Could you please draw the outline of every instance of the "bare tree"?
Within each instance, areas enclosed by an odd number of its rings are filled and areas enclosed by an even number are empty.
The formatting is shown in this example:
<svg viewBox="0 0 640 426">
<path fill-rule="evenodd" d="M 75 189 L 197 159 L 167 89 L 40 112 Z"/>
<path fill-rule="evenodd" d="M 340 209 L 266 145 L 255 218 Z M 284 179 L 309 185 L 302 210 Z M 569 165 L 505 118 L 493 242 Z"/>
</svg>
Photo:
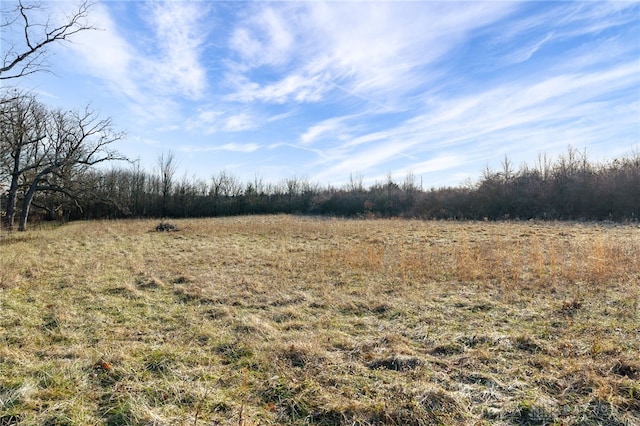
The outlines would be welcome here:
<svg viewBox="0 0 640 426">
<path fill-rule="evenodd" d="M 133 163 L 132 176 L 132 212 L 134 216 L 138 216 L 145 207 L 143 201 L 145 193 L 144 189 L 146 180 L 146 174 L 141 168 L 139 159 Z"/>
<path fill-rule="evenodd" d="M 0 101 L 0 177 L 4 176 L 8 181 L 8 193 L 6 209 L 6 217 L 9 230 L 13 228 L 16 211 L 17 198 L 21 180 L 25 174 L 40 167 L 44 159 L 45 153 L 41 146 L 41 141 L 46 137 L 45 126 L 47 115 L 45 107 L 37 101 L 33 95 L 11 90 Z"/>
<path fill-rule="evenodd" d="M 354 193 L 360 193 L 364 192 L 363 177 L 363 176 L 359 173 L 354 176 L 353 174 L 350 174 L 349 182 L 347 185 L 347 191 Z"/>
<path fill-rule="evenodd" d="M 14 7 L 1 10 L 0 32 L 2 36 L 1 42 L 3 50 L 0 66 L 0 80 L 14 79 L 48 69 L 47 61 L 48 49 L 52 44 L 64 41 L 82 31 L 96 29 L 86 21 L 92 4 L 89 0 L 83 0 L 74 11 L 66 16 L 63 23 L 54 23 L 50 15 L 42 20 L 43 7 L 40 3 L 18 0 Z"/>
<path fill-rule="evenodd" d="M 219 207 L 220 201 L 226 191 L 227 186 L 229 177 L 226 172 L 227 171 L 222 170 L 215 176 L 211 177 L 211 185 L 210 189 L 209 194 L 212 200 L 213 214 L 216 217 L 219 213 L 218 209 Z"/>
<path fill-rule="evenodd" d="M 168 201 L 171 189 L 172 189 L 174 176 L 177 168 L 177 162 L 173 153 L 170 150 L 167 154 L 163 153 L 158 159 L 157 164 L 159 168 L 161 182 L 162 204 L 162 216 L 167 216 L 168 210 Z"/>
<path fill-rule="evenodd" d="M 503 159 L 501 162 L 502 170 L 501 175 L 503 183 L 504 182 L 510 182 L 515 176 L 515 174 L 513 164 L 506 154 L 505 154 Z"/>
<path fill-rule="evenodd" d="M 37 160 L 33 165 L 23 172 L 21 178 L 24 182 L 25 190 L 18 231 L 26 230 L 29 211 L 37 192 L 58 192 L 76 200 L 83 189 L 77 185 L 84 175 L 95 165 L 107 161 L 125 159 L 118 152 L 110 148 L 109 145 L 123 138 L 124 134 L 113 131 L 111 119 L 103 119 L 93 110 L 88 107 L 81 111 L 72 111 L 54 110 L 48 114 L 45 126 L 45 136 L 33 146 L 37 154 L 30 157 Z"/>
</svg>

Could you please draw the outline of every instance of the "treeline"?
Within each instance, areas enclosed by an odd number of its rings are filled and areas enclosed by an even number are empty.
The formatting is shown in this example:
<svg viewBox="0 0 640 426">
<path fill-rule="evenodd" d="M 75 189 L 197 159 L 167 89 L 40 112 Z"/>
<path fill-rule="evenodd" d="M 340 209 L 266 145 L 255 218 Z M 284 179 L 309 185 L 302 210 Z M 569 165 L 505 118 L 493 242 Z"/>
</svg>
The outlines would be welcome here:
<svg viewBox="0 0 640 426">
<path fill-rule="evenodd" d="M 640 153 L 595 165 L 582 153 L 570 148 L 567 153 L 553 160 L 542 154 L 533 165 L 524 165 L 516 170 L 508 159 L 504 159 L 501 170 L 485 170 L 477 183 L 456 187 L 423 189 L 412 174 L 397 182 L 390 176 L 383 182 L 365 187 L 360 179 L 352 179 L 344 187 L 322 187 L 305 179 L 290 178 L 273 185 L 256 178 L 250 182 L 243 182 L 227 172 L 219 172 L 210 180 L 175 178 L 175 163 L 171 155 L 160 159 L 155 174 L 142 170 L 136 166 L 105 171 L 93 170 L 85 175 L 84 194 L 81 201 L 66 200 L 61 193 L 42 194 L 39 205 L 62 206 L 71 219 L 150 217 L 208 217 L 237 215 L 285 213 L 350 217 L 405 217 L 429 219 L 486 220 L 520 219 L 637 221 L 640 216 Z"/>
</svg>

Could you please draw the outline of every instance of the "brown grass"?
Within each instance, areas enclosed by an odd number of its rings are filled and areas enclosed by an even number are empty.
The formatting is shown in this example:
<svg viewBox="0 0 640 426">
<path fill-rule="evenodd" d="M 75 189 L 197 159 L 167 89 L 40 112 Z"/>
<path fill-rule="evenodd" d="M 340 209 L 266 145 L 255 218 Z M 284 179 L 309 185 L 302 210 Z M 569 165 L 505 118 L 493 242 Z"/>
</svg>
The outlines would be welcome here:
<svg viewBox="0 0 640 426">
<path fill-rule="evenodd" d="M 465 425 L 489 424 L 640 425 L 640 228 L 630 225 L 539 223 L 466 223 L 393 220 L 349 220 L 261 216 L 255 217 L 175 221 L 181 231 L 160 234 L 152 221 L 88 222 L 0 237 L 0 425 L 216 425 L 316 424 Z"/>
</svg>

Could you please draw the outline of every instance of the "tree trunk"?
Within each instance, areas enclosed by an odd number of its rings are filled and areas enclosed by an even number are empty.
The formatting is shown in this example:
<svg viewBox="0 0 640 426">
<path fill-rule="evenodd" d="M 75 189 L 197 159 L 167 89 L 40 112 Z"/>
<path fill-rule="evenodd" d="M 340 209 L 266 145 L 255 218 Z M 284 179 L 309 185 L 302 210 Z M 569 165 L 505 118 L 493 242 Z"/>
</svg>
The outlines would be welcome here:
<svg viewBox="0 0 640 426">
<path fill-rule="evenodd" d="M 38 184 L 39 180 L 35 180 L 30 186 L 28 191 L 25 196 L 21 213 L 18 231 L 26 231 L 29 212 L 30 207 L 37 189 Z"/>
<path fill-rule="evenodd" d="M 20 173 L 19 170 L 19 157 L 20 153 L 18 152 L 14 158 L 14 168 L 12 173 L 12 177 L 8 194 L 8 201 L 6 213 L 7 213 L 7 219 L 8 229 L 13 230 L 16 209 L 17 195 L 18 190 Z"/>
<path fill-rule="evenodd" d="M 16 203 L 18 184 L 16 179 L 14 185 L 14 180 L 12 180 L 8 194 L 8 200 L 6 212 L 7 216 L 7 225 L 9 230 L 12 230 L 14 225 L 14 221 L 16 210 Z"/>
</svg>

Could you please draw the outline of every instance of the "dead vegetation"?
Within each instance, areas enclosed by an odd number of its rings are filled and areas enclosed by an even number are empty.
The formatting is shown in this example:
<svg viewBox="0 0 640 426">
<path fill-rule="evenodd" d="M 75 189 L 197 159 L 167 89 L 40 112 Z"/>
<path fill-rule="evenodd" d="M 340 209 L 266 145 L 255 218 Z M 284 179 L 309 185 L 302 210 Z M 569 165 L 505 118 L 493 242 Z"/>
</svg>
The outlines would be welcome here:
<svg viewBox="0 0 640 426">
<path fill-rule="evenodd" d="M 640 228 L 620 225 L 543 223 L 465 223 L 388 220 L 347 220 L 260 216 L 256 217 L 177 221 L 181 232 L 146 232 L 155 226 L 149 221 L 87 222 L 32 233 L 0 244 L 0 425 L 262 425 L 266 424 L 453 425 L 634 425 L 640 423 Z"/>
<path fill-rule="evenodd" d="M 179 228 L 175 224 L 167 222 L 160 222 L 157 226 L 156 224 L 155 231 L 158 232 L 175 232 L 179 230 Z"/>
</svg>

